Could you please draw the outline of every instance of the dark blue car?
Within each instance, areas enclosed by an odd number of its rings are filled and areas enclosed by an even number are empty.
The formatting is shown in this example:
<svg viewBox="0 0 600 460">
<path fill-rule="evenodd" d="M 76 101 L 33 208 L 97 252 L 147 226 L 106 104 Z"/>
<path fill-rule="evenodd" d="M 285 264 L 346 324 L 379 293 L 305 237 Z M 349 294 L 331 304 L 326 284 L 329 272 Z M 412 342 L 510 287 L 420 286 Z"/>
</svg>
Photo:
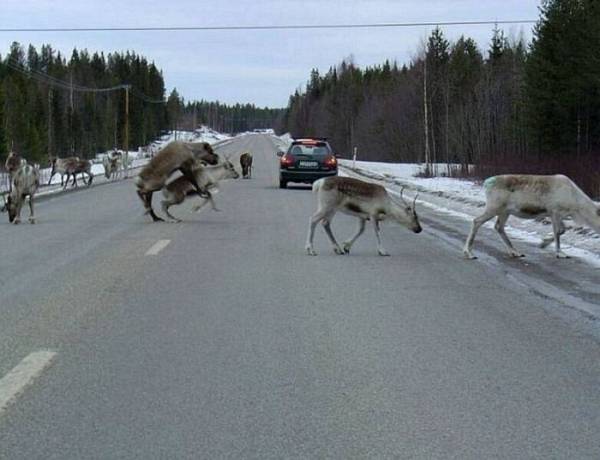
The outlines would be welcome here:
<svg viewBox="0 0 600 460">
<path fill-rule="evenodd" d="M 305 138 L 294 140 L 286 153 L 279 152 L 280 160 L 280 188 L 286 188 L 288 182 L 307 183 L 311 183 L 323 177 L 334 176 L 338 174 L 338 165 L 337 160 L 328 142 L 322 138 Z"/>
</svg>

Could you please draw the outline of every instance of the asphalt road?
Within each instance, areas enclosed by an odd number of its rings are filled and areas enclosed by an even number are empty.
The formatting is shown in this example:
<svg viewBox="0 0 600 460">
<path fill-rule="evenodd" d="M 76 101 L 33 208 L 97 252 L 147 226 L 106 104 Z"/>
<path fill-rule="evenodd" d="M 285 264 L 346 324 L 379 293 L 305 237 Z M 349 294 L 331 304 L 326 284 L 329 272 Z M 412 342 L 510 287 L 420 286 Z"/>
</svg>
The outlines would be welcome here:
<svg viewBox="0 0 600 460">
<path fill-rule="evenodd" d="M 454 245 L 440 236 L 440 228 L 415 235 L 393 224 L 383 225 L 384 244 L 392 257 L 377 257 L 372 229 L 368 228 L 349 256 L 334 256 L 320 227 L 315 239 L 319 257 L 307 257 L 303 249 L 308 221 L 316 203 L 307 186 L 278 190 L 275 144 L 268 136 L 248 136 L 219 149 L 220 154 L 251 150 L 256 160 L 253 179 L 224 182 L 215 199 L 222 212 L 189 213 L 193 199 L 172 211 L 185 222 L 154 224 L 145 216 L 131 180 L 91 188 L 45 200 L 37 206 L 38 225 L 9 226 L 5 214 L 0 223 L 0 379 L 31 353 L 44 349 L 56 352 L 54 360 L 0 415 L 0 459 L 161 458 L 541 458 L 600 458 L 600 347 L 596 335 L 559 313 L 564 306 L 538 295 L 508 276 L 503 264 L 464 261 Z M 341 240 L 356 229 L 354 220 L 340 215 L 332 224 Z M 154 247 L 158 255 L 145 255 Z M 436 216 L 423 215 L 425 223 Z"/>
</svg>

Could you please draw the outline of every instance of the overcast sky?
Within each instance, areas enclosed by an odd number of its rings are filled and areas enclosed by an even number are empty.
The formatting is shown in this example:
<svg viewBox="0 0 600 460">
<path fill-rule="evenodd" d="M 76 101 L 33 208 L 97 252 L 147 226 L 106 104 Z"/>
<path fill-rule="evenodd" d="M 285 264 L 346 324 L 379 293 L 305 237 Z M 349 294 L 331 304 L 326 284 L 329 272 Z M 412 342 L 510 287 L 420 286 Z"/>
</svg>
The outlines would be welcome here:
<svg viewBox="0 0 600 460">
<path fill-rule="evenodd" d="M 359 66 L 380 63 L 387 59 L 408 63 L 421 42 L 430 33 L 431 27 L 401 29 L 236 31 L 37 33 L 0 33 L 0 53 L 4 56 L 13 41 L 40 46 L 46 42 L 70 56 L 73 47 L 104 52 L 132 50 L 154 61 L 163 71 L 168 91 L 175 87 L 187 99 L 219 100 L 226 103 L 249 102 L 260 106 L 283 107 L 294 90 L 305 83 L 312 67 L 324 71 L 351 54 Z M 321 0 L 297 1 L 288 0 L 218 1 L 180 0 L 165 1 L 147 0 L 72 0 L 1 0 L 0 28 L 71 27 L 198 26 L 241 25 L 332 24 L 537 19 L 540 0 Z M 488 47 L 492 26 L 453 26 L 444 29 L 446 36 L 453 39 L 463 34 L 474 38 L 482 49 Z M 531 26 L 505 26 L 507 35 L 524 33 L 528 41 L 531 37 Z"/>
</svg>

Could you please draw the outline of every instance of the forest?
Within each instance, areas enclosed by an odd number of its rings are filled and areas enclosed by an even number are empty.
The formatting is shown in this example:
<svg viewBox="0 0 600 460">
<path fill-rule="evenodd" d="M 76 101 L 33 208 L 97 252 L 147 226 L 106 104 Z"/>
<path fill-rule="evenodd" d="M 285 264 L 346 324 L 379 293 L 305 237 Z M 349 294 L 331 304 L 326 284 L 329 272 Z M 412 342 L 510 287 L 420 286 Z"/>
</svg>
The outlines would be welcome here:
<svg viewBox="0 0 600 460">
<path fill-rule="evenodd" d="M 563 173 L 573 177 L 590 193 L 600 197 L 600 27 L 600 2 L 589 0 L 548 0 L 542 2 L 539 20 L 535 26 L 531 43 L 526 43 L 523 38 L 508 38 L 503 30 L 496 27 L 486 47 L 482 48 L 471 38 L 463 36 L 451 43 L 440 28 L 434 29 L 412 61 L 403 65 L 389 61 L 362 69 L 351 60 L 345 60 L 322 74 L 313 69 L 304 90 L 293 93 L 277 131 L 297 136 L 310 135 L 329 137 L 336 151 L 348 158 L 357 147 L 359 158 L 364 160 L 424 163 L 423 174 L 472 175 L 483 177 L 500 173 Z"/>
<path fill-rule="evenodd" d="M 5 57 L 0 56 L 0 165 L 12 149 L 31 161 L 46 164 L 49 158 L 76 154 L 83 158 L 90 158 L 111 148 L 123 148 L 127 140 L 130 150 L 148 144 L 161 134 L 172 129 L 193 129 L 204 123 L 222 132 L 236 133 L 256 128 L 271 127 L 282 113 L 282 109 L 258 108 L 250 104 L 230 105 L 209 101 L 188 102 L 174 89 L 167 95 L 162 71 L 146 58 L 133 52 L 107 54 L 74 49 L 69 59 L 48 45 L 43 45 L 39 51 L 31 45 L 26 49 L 20 44 L 15 42 Z M 126 118 L 127 98 L 129 105 Z M 124 86 L 129 86 L 128 95 Z"/>
</svg>

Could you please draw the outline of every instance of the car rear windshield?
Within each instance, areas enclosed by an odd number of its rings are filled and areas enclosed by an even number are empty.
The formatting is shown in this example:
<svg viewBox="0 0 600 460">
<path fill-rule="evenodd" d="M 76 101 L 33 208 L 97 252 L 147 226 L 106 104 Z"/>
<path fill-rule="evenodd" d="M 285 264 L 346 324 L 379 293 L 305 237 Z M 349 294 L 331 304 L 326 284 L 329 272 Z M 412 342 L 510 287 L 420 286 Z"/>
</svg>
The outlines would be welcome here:
<svg viewBox="0 0 600 460">
<path fill-rule="evenodd" d="M 321 156 L 326 156 L 330 154 L 327 144 L 323 143 L 306 144 L 296 144 L 291 146 L 289 153 L 293 155 Z"/>
</svg>

